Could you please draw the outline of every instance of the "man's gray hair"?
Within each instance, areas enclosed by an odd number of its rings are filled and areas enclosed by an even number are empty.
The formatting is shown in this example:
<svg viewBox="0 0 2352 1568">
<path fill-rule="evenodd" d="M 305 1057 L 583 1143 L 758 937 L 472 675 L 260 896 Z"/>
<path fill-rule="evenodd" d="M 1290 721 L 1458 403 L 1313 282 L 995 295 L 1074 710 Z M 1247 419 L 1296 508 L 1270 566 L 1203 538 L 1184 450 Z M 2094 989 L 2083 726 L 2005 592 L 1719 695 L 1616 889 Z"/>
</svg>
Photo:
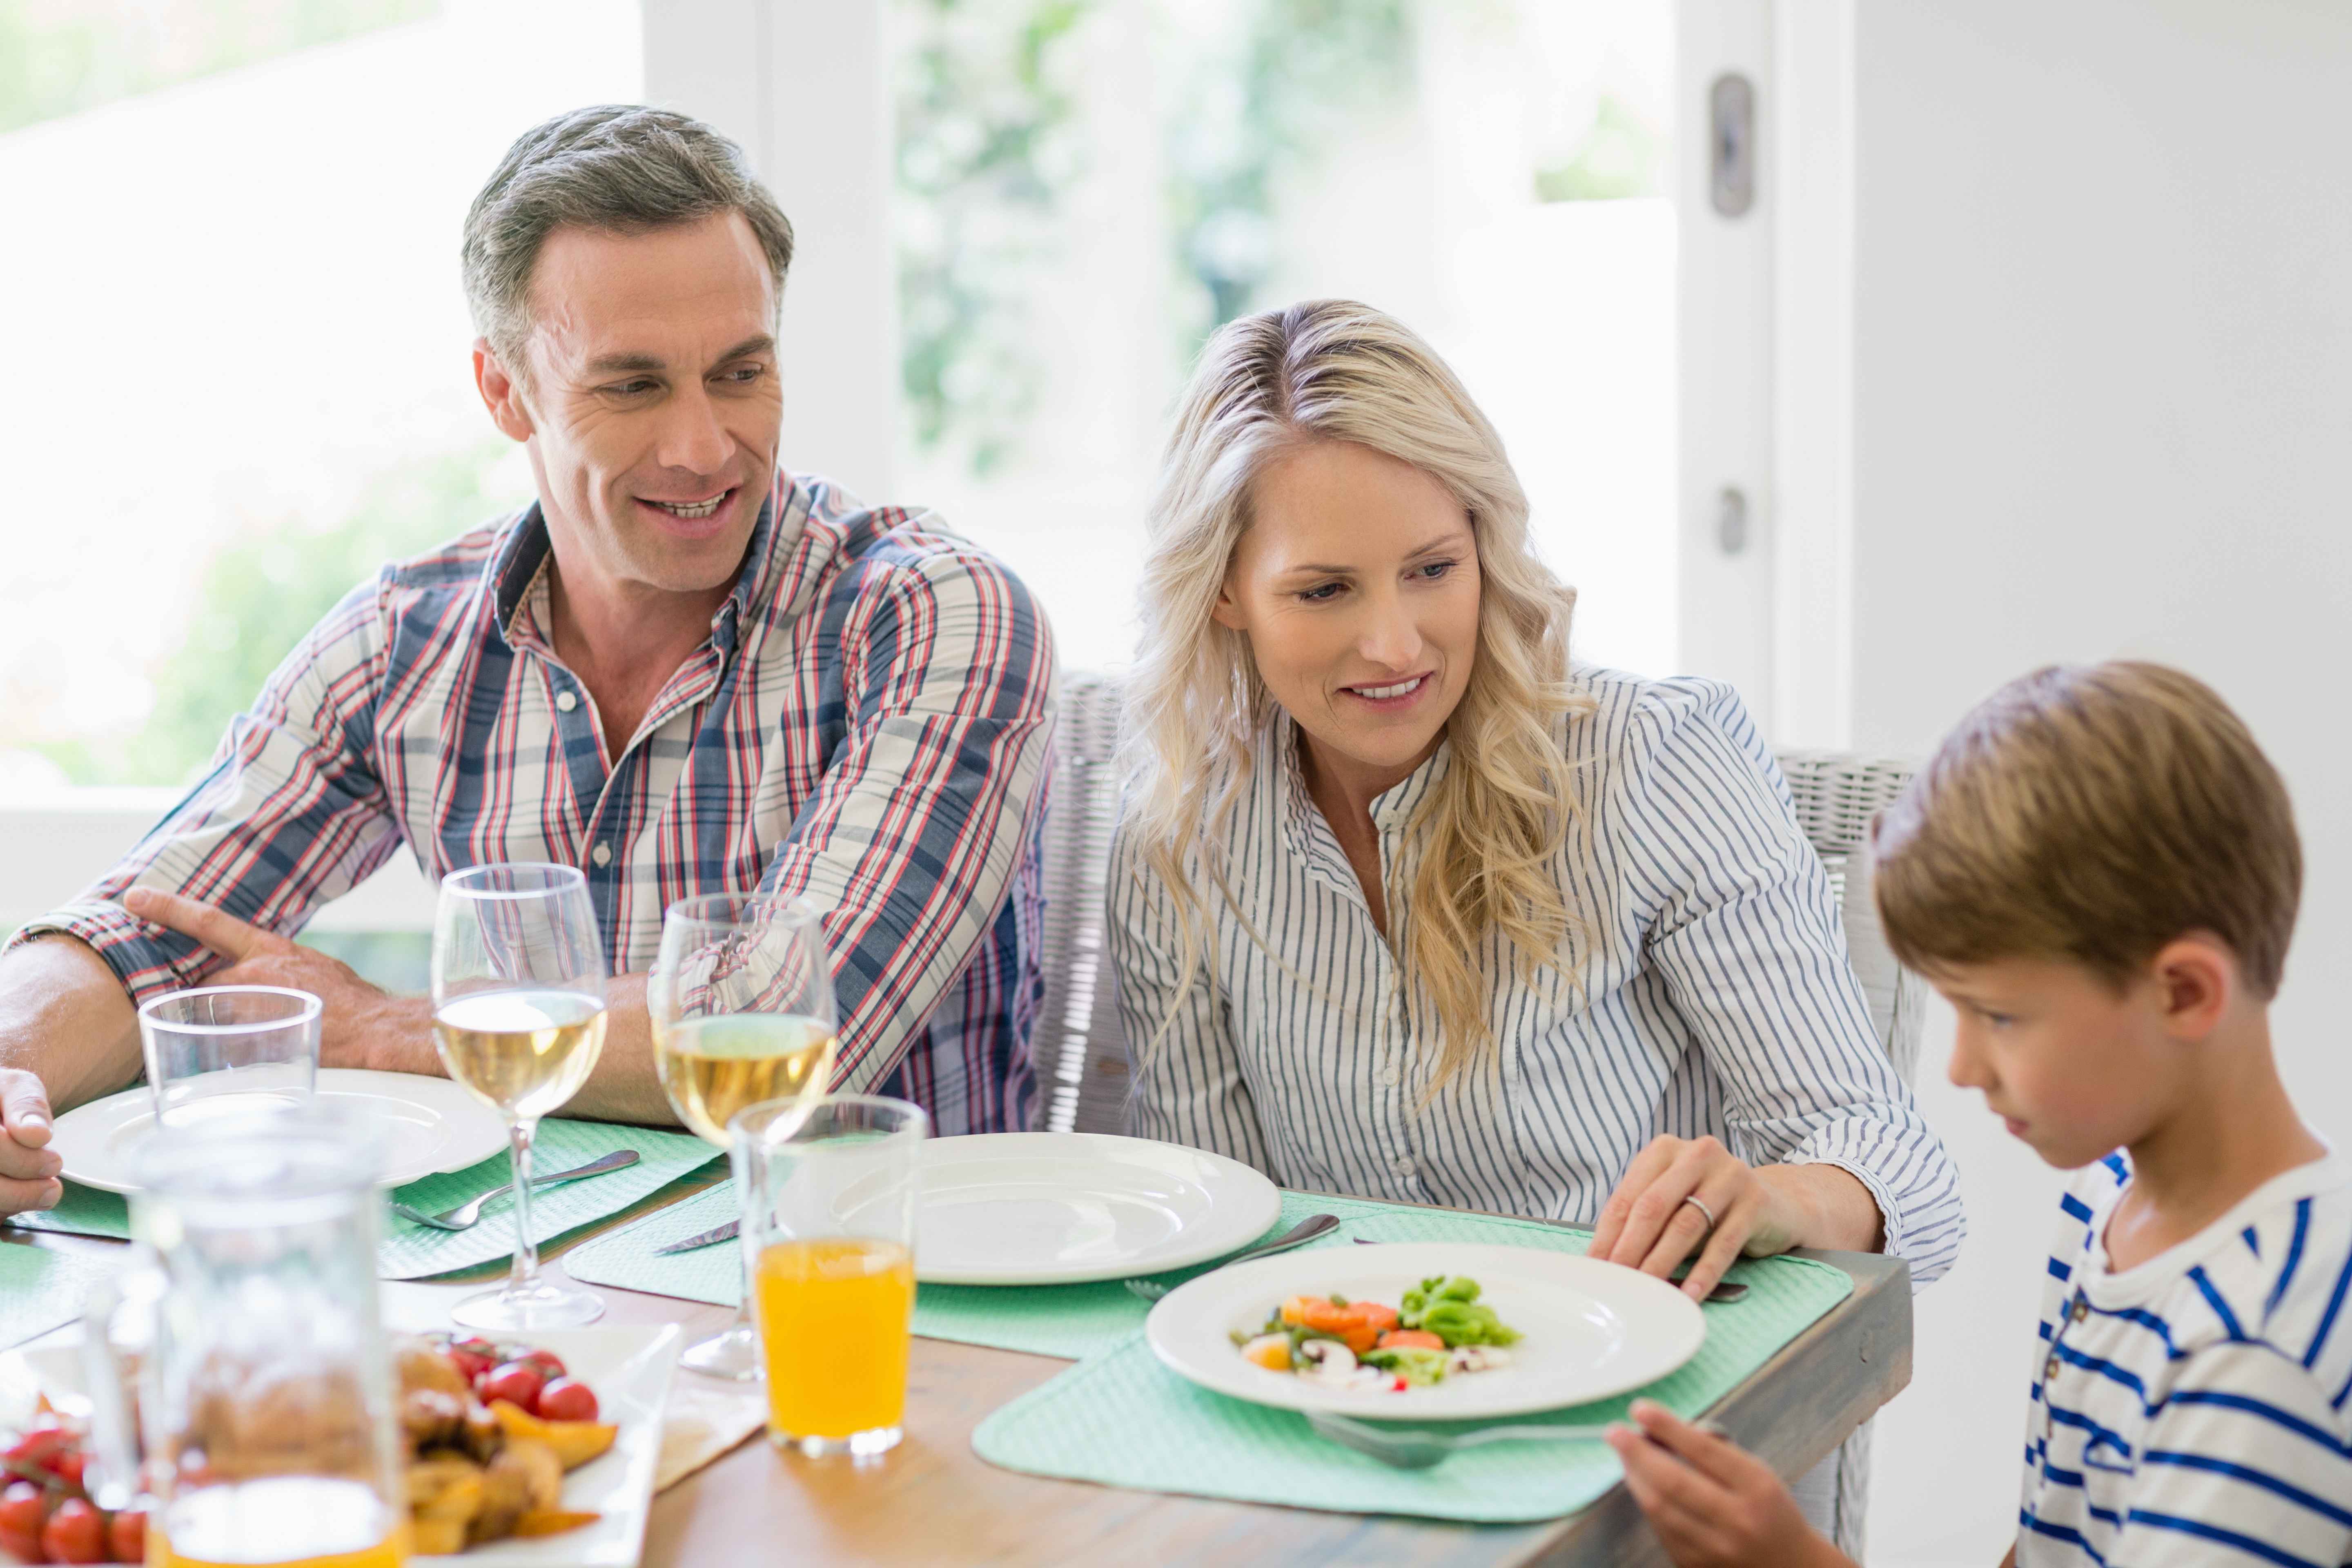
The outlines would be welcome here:
<svg viewBox="0 0 2352 1568">
<path fill-rule="evenodd" d="M 465 223 L 461 274 L 474 323 L 512 376 L 526 375 L 522 352 L 532 323 L 530 289 L 538 255 L 550 234 L 565 226 L 629 235 L 690 223 L 728 212 L 740 212 L 757 236 L 770 265 L 778 308 L 794 243 L 790 222 L 751 172 L 739 145 L 709 126 L 676 111 L 632 105 L 602 105 L 569 111 L 535 127 L 516 140 L 473 203 Z"/>
</svg>

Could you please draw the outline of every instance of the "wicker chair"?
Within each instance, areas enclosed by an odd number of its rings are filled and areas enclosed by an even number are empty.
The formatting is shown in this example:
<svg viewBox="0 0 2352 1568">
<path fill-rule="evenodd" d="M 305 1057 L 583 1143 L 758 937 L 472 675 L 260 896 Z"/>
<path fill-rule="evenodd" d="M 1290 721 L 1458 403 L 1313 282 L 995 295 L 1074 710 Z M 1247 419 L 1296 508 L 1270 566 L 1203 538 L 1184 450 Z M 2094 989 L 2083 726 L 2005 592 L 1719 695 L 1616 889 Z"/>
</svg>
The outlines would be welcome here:
<svg viewBox="0 0 2352 1568">
<path fill-rule="evenodd" d="M 1054 795 L 1042 845 L 1045 896 L 1043 1003 L 1033 1047 L 1045 1089 L 1044 1125 L 1053 1131 L 1119 1131 L 1129 1090 L 1129 1062 L 1104 937 L 1108 848 L 1119 801 L 1115 753 L 1121 707 L 1118 678 L 1088 672 L 1064 679 L 1056 737 Z M 1850 952 L 1878 1037 L 1906 1083 L 1914 1078 L 1919 1048 L 1925 985 L 1889 952 L 1868 889 L 1867 832 L 1871 818 L 1908 781 L 1908 762 L 1822 752 L 1790 752 L 1780 755 L 1800 822 L 1837 886 Z M 1870 1426 L 1867 1423 L 1796 1488 L 1809 1518 L 1830 1532 L 1848 1554 L 1861 1561 L 1867 1492 Z"/>
</svg>

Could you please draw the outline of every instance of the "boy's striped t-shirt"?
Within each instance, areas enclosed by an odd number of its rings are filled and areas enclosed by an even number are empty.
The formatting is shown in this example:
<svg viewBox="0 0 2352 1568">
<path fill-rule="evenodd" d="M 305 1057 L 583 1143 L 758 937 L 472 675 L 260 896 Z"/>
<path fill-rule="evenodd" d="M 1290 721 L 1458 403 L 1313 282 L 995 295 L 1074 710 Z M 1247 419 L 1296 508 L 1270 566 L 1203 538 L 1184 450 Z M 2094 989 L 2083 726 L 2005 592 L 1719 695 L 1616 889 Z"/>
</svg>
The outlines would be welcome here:
<svg viewBox="0 0 2352 1568">
<path fill-rule="evenodd" d="M 2063 1215 L 2049 1265 L 2029 1413 L 2017 1561 L 2021 1568 L 2049 1564 L 2167 1565 L 2263 1563 L 2331 1568 L 2352 1563 L 2352 1163 L 2335 1154 L 2277 1175 L 2191 1238 L 2127 1270 L 2110 1271 L 2104 1240 L 2108 1216 L 2132 1180 L 2128 1159 L 2119 1152 L 2081 1172 L 2063 1201 Z"/>
</svg>

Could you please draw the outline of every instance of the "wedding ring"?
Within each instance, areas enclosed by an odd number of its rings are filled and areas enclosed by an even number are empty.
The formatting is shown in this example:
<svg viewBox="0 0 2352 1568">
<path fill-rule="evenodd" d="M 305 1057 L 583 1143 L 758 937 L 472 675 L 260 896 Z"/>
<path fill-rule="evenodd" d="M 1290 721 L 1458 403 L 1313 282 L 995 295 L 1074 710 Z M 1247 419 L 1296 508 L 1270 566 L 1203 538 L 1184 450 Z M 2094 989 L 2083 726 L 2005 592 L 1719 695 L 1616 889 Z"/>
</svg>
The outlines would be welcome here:
<svg viewBox="0 0 2352 1568">
<path fill-rule="evenodd" d="M 1681 1202 L 1697 1207 L 1707 1221 L 1707 1227 L 1710 1232 L 1717 1226 L 1717 1218 L 1708 1205 L 1696 1194 L 1688 1194 Z"/>
</svg>

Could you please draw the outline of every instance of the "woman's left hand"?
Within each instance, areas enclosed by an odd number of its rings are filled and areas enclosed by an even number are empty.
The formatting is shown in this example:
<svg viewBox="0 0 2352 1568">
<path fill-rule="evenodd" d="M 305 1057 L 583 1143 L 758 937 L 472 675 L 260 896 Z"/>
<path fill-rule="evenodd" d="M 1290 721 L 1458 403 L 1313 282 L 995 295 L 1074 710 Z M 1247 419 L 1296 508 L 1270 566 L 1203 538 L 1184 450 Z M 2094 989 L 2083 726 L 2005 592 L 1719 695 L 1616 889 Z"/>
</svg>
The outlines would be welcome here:
<svg viewBox="0 0 2352 1568">
<path fill-rule="evenodd" d="M 1660 1135 L 1635 1158 L 1601 1211 L 1587 1256 L 1633 1267 L 1664 1279 L 1696 1251 L 1697 1255 L 1682 1289 L 1695 1300 L 1703 1301 L 1738 1257 L 1775 1255 L 1802 1242 L 1805 1215 L 1794 1194 L 1737 1158 L 1716 1138 L 1684 1139 Z"/>
</svg>

